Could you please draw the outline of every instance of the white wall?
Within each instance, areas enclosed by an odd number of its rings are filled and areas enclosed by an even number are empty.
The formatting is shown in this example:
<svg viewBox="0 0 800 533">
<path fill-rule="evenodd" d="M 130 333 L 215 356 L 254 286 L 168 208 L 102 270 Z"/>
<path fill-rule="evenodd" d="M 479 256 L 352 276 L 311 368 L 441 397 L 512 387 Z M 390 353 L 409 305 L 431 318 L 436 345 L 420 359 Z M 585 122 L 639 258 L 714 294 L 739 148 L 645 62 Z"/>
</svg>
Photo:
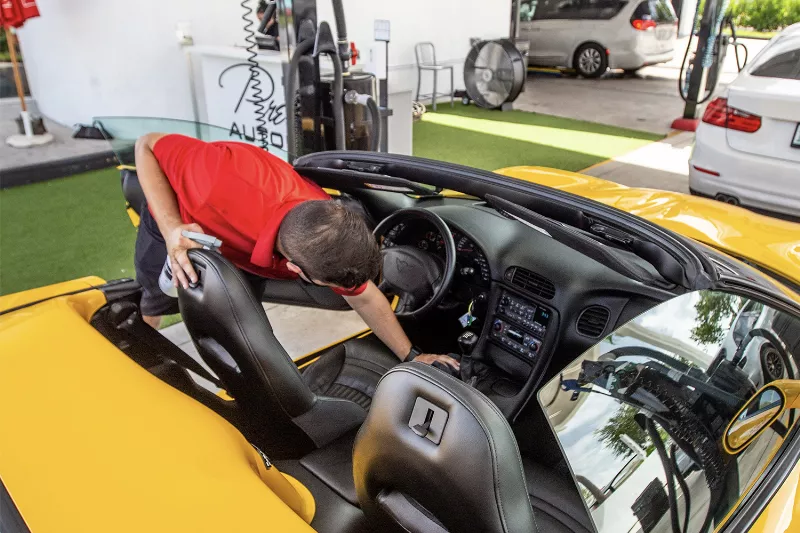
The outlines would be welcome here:
<svg viewBox="0 0 800 533">
<path fill-rule="evenodd" d="M 414 46 L 419 41 L 431 41 L 435 44 L 438 62 L 453 65 L 456 89 L 463 89 L 463 63 L 469 51 L 469 41 L 470 37 L 489 38 L 509 37 L 512 0 L 343 0 L 348 36 L 364 54 L 365 60 L 374 37 L 373 23 L 375 19 L 391 20 L 391 41 L 389 45 L 389 93 L 416 89 L 417 75 Z M 331 0 L 317 0 L 318 21 L 327 20 L 335 33 L 335 24 Z M 422 93 L 430 93 L 432 89 L 431 75 L 426 72 L 423 76 Z M 448 73 L 439 73 L 439 91 L 449 87 Z"/>
<path fill-rule="evenodd" d="M 174 33 L 178 22 L 190 22 L 195 43 L 199 45 L 244 45 L 240 0 L 37 0 L 41 17 L 29 20 L 19 34 L 32 93 L 44 115 L 65 125 L 90 121 L 93 116 L 110 115 L 152 116 L 187 119 L 192 117 L 187 61 Z M 463 62 L 469 50 L 469 37 L 497 38 L 509 36 L 510 0 L 344 0 L 348 34 L 366 56 L 373 41 L 373 21 L 378 18 L 391 20 L 390 67 L 390 93 L 415 89 L 416 82 L 414 43 L 428 39 L 435 43 L 439 62 L 455 65 L 456 88 L 463 87 Z M 335 27 L 330 0 L 318 0 L 318 19 L 328 21 Z M 422 92 L 430 92 L 430 77 L 426 77 Z M 449 82 L 442 73 L 440 87 L 444 90 Z"/>
<path fill-rule="evenodd" d="M 238 1 L 218 0 L 37 0 L 41 17 L 29 20 L 20 31 L 20 39 L 31 89 L 41 113 L 65 125 L 90 121 L 94 115 L 127 115 L 192 118 L 187 62 L 174 34 L 178 22 L 190 22 L 196 43 L 224 45 L 243 44 L 244 36 Z"/>
</svg>

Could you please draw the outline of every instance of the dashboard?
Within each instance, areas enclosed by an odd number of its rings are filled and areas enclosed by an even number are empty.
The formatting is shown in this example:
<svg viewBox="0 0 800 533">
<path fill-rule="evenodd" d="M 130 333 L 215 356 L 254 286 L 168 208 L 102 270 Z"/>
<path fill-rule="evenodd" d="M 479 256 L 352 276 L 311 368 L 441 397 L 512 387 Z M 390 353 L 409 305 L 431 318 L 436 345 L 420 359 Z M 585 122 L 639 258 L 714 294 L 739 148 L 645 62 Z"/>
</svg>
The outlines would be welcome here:
<svg viewBox="0 0 800 533">
<path fill-rule="evenodd" d="M 416 204 L 437 214 L 451 230 L 456 246 L 456 273 L 450 291 L 427 322 L 428 336 L 419 338 L 419 345 L 435 344 L 438 339 L 458 338 L 466 329 L 479 337 L 471 351 L 472 377 L 470 384 L 488 396 L 508 417 L 517 412 L 534 391 L 537 383 L 546 376 L 551 362 L 556 357 L 570 360 L 596 343 L 616 324 L 634 317 L 665 299 L 665 291 L 647 287 L 611 270 L 606 266 L 558 242 L 548 234 L 507 218 L 480 202 L 429 199 Z M 398 223 L 384 234 L 383 247 L 413 246 L 445 261 L 444 239 L 429 221 L 410 218 Z M 475 321 L 461 322 L 469 314 Z M 444 350 L 456 351 L 449 345 Z"/>
<path fill-rule="evenodd" d="M 478 247 L 474 241 L 461 231 L 449 226 L 456 246 L 456 277 L 458 281 L 481 287 L 488 288 L 491 281 L 491 272 L 485 253 Z M 443 236 L 431 226 L 423 221 L 400 222 L 387 232 L 383 242 L 383 247 L 390 247 L 400 245 L 409 245 L 434 254 L 443 260 L 445 256 Z"/>
</svg>

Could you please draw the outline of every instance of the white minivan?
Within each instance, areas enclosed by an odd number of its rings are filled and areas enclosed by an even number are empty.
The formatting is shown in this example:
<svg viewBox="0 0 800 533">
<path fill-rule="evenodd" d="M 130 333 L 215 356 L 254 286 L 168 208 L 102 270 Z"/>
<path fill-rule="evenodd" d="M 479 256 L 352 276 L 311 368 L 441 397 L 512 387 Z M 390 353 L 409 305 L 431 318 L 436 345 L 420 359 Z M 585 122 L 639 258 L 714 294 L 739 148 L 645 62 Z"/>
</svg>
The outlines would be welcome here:
<svg viewBox="0 0 800 533">
<path fill-rule="evenodd" d="M 670 0 L 520 0 L 519 38 L 530 40 L 529 65 L 573 68 L 583 77 L 600 77 L 608 68 L 621 69 L 631 73 L 645 66 L 669 61 L 673 58 L 677 37 L 678 20 Z"/>
</svg>

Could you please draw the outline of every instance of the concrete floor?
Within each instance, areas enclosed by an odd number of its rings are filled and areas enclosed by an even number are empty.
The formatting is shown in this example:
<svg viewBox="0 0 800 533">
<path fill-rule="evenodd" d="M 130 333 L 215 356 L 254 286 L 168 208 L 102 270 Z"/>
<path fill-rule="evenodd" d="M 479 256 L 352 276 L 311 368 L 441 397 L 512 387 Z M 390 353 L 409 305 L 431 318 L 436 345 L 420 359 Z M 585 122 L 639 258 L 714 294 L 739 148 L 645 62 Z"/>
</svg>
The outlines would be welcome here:
<svg viewBox="0 0 800 533">
<path fill-rule="evenodd" d="M 366 325 L 354 311 L 332 311 L 266 303 L 263 305 L 276 336 L 292 359 L 296 359 L 329 344 L 367 329 Z M 186 352 L 199 360 L 197 352 L 183 323 L 178 323 L 161 330 L 162 334 Z"/>
<path fill-rule="evenodd" d="M 680 67 L 688 39 L 680 39 L 676 46 L 676 55 L 669 63 L 643 68 L 633 76 L 627 77 L 618 72 L 612 72 L 599 79 L 588 79 L 562 76 L 529 74 L 525 90 L 513 105 L 515 109 L 584 120 L 660 134 L 670 133 L 673 119 L 682 116 L 684 105 L 678 94 L 677 82 L 680 72 Z M 717 92 L 734 79 L 738 72 L 733 51 L 729 48 Z M 751 39 L 740 39 L 748 48 L 750 60 L 766 45 L 767 41 Z"/>
<path fill-rule="evenodd" d="M 600 164 L 585 169 L 582 173 L 598 177 L 632 187 L 652 188 L 684 193 L 689 193 L 688 176 L 688 163 L 694 138 L 694 132 L 680 132 L 668 136 L 664 139 Z"/>
</svg>

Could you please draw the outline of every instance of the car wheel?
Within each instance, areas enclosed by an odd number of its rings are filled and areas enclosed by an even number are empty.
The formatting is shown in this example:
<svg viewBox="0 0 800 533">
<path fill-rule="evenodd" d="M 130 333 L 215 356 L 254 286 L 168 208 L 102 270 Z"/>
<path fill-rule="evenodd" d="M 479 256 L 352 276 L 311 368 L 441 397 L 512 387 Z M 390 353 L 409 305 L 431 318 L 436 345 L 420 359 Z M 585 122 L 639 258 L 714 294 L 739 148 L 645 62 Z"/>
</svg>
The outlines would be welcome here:
<svg viewBox="0 0 800 533">
<path fill-rule="evenodd" d="M 786 378 L 786 366 L 781 354 L 772 346 L 767 344 L 762 348 L 761 353 L 762 367 L 764 375 L 764 384 L 777 380 Z"/>
<path fill-rule="evenodd" d="M 608 67 L 608 59 L 605 49 L 598 45 L 593 43 L 587 43 L 578 48 L 575 55 L 574 66 L 577 72 L 584 77 L 589 78 L 596 78 L 605 73 Z"/>
</svg>

